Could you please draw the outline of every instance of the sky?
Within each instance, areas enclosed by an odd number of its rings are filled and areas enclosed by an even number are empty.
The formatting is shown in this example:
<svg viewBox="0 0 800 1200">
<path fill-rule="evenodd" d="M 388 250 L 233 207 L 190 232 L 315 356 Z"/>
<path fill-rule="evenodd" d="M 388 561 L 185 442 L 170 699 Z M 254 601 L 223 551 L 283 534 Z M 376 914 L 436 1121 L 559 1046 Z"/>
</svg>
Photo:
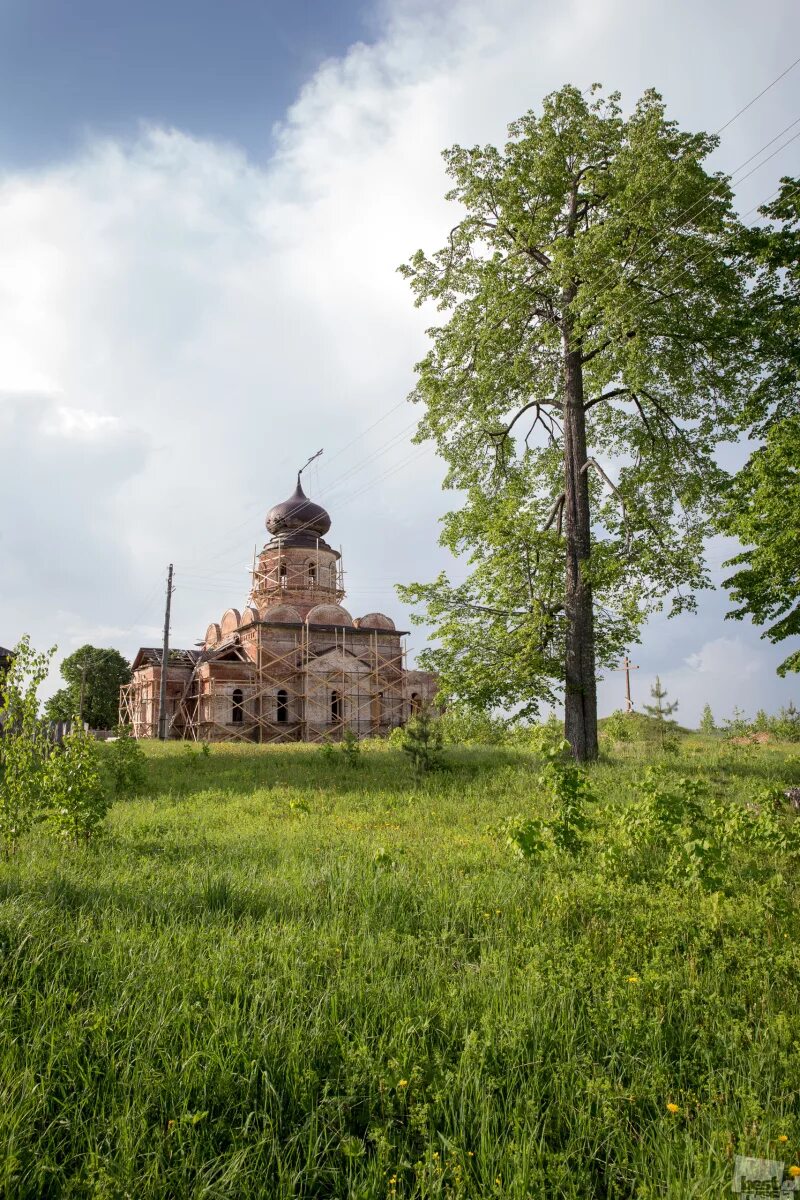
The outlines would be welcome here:
<svg viewBox="0 0 800 1200">
<path fill-rule="evenodd" d="M 307 492 L 332 513 L 331 543 L 343 549 L 349 612 L 385 611 L 410 628 L 392 585 L 431 578 L 452 564 L 438 542 L 438 519 L 454 499 L 440 490 L 445 470 L 430 446 L 411 445 L 416 415 L 406 399 L 425 348 L 425 321 L 395 268 L 419 247 L 438 249 L 454 222 L 440 152 L 451 143 L 503 142 L 507 124 L 565 82 L 619 89 L 627 108 L 650 85 L 663 93 L 672 116 L 689 129 L 725 130 L 712 165 L 731 172 L 778 137 L 734 176 L 738 211 L 750 222 L 783 175 L 800 171 L 800 125 L 780 134 L 800 117 L 800 65 L 736 117 L 800 55 L 800 8 L 789 0 L 635 3 L 631 0 L 568 0 L 557 7 L 538 0 L 383 0 L 379 3 L 147 0 L 134 5 L 106 1 L 0 0 L 0 501 L 0 643 L 11 646 L 23 632 L 66 655 L 86 641 L 132 653 L 160 641 L 167 563 L 175 562 L 172 643 L 191 647 L 227 607 L 246 602 L 249 568 L 268 507 L 292 493 L 296 469 L 321 446 L 325 453 L 304 477 Z M 768 645 L 750 623 L 726 621 L 727 597 L 719 589 L 702 595 L 695 615 L 651 619 L 635 649 L 634 700 L 641 704 L 658 673 L 690 725 L 708 701 L 717 717 L 800 701 L 797 676 L 781 681 L 774 670 L 789 649 Z M 625 679 L 612 673 L 599 684 L 602 714 L 622 705 Z M 707 549 L 716 581 L 735 545 L 717 538 Z M 411 654 L 425 645 L 422 630 L 412 631 Z M 734 447 L 725 461 L 740 462 L 745 449 Z"/>
</svg>

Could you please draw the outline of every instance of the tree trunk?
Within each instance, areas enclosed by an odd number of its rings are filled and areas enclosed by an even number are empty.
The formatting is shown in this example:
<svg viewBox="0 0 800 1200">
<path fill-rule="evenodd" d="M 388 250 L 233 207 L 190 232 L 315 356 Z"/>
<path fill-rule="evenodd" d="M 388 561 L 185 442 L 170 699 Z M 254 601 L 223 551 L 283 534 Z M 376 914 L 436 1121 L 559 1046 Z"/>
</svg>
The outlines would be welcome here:
<svg viewBox="0 0 800 1200">
<path fill-rule="evenodd" d="M 590 563 L 591 539 L 589 498 L 582 368 L 580 353 L 572 348 L 566 331 L 564 341 L 564 434 L 566 574 L 565 588 L 566 642 L 565 678 L 565 736 L 577 761 L 595 760 L 598 750 L 593 600 L 591 586 L 583 573 Z"/>
</svg>

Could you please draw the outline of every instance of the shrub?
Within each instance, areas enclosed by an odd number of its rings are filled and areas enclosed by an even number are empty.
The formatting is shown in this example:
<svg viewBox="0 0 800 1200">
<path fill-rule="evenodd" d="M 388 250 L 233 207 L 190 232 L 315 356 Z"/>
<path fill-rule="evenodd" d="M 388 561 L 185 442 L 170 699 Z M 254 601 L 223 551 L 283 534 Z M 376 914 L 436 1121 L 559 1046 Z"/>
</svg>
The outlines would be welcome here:
<svg viewBox="0 0 800 1200">
<path fill-rule="evenodd" d="M 46 773 L 46 792 L 54 824 L 63 836 L 72 840 L 74 844 L 90 841 L 105 817 L 110 804 L 103 782 L 99 746 L 93 737 L 80 725 L 76 725 L 49 757 Z"/>
<path fill-rule="evenodd" d="M 552 743 L 545 751 L 545 765 L 538 781 L 548 795 L 550 815 L 547 819 L 516 816 L 507 819 L 502 828 L 506 843 L 519 857 L 529 860 L 545 852 L 566 853 L 573 857 L 579 856 L 585 847 L 587 833 L 592 825 L 585 807 L 595 799 L 585 773 L 571 758 L 569 744 L 562 739 Z"/>
<path fill-rule="evenodd" d="M 42 806 L 45 774 L 49 749 L 46 726 L 39 718 L 37 691 L 48 672 L 54 648 L 45 653 L 35 653 L 26 635 L 15 648 L 12 662 L 3 682 L 3 701 L 0 710 L 0 832 L 6 857 L 16 851 L 19 839 L 29 830 Z"/>
<path fill-rule="evenodd" d="M 144 787 L 146 776 L 146 758 L 143 749 L 138 740 L 131 736 L 129 726 L 119 726 L 116 732 L 116 741 L 109 743 L 108 754 L 108 764 L 116 794 L 131 794 Z"/>
<path fill-rule="evenodd" d="M 344 727 L 340 748 L 348 767 L 355 767 L 359 765 L 361 753 L 361 745 L 356 735 L 350 727 Z"/>
</svg>

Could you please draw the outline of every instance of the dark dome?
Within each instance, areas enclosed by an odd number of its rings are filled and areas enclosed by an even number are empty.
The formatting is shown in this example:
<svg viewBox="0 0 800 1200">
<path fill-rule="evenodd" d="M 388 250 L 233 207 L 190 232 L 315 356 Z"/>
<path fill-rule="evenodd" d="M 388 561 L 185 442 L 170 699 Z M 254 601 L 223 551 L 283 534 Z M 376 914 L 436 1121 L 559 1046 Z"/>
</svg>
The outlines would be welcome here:
<svg viewBox="0 0 800 1200">
<path fill-rule="evenodd" d="M 266 528 L 275 536 L 281 536 L 288 540 L 302 536 L 304 541 L 322 537 L 330 530 L 331 520 L 326 510 L 306 497 L 298 477 L 297 487 L 293 495 L 287 500 L 274 506 L 270 510 L 266 518 Z"/>
</svg>

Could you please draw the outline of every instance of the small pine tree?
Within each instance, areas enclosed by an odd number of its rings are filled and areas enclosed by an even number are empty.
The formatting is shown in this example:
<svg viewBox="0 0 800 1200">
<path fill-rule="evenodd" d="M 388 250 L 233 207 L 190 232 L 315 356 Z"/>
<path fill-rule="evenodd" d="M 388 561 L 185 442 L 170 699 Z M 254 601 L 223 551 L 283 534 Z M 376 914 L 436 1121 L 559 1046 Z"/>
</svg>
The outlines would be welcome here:
<svg viewBox="0 0 800 1200">
<path fill-rule="evenodd" d="M 669 740 L 668 731 L 669 719 L 678 707 L 678 701 L 667 703 L 666 698 L 668 694 L 667 690 L 662 687 L 659 676 L 657 675 L 655 683 L 650 690 L 651 696 L 654 700 L 655 704 L 643 706 L 646 713 L 657 722 L 657 727 L 660 744 L 663 750 L 668 748 Z"/>
<path fill-rule="evenodd" d="M 441 751 L 443 740 L 441 721 L 431 715 L 430 711 L 423 709 L 407 723 L 403 731 L 402 749 L 411 759 L 415 770 L 419 775 L 435 769 L 441 765 Z"/>
<path fill-rule="evenodd" d="M 700 726 L 700 731 L 705 734 L 710 735 L 716 732 L 716 725 L 710 704 L 706 703 L 702 712 Z"/>
</svg>

